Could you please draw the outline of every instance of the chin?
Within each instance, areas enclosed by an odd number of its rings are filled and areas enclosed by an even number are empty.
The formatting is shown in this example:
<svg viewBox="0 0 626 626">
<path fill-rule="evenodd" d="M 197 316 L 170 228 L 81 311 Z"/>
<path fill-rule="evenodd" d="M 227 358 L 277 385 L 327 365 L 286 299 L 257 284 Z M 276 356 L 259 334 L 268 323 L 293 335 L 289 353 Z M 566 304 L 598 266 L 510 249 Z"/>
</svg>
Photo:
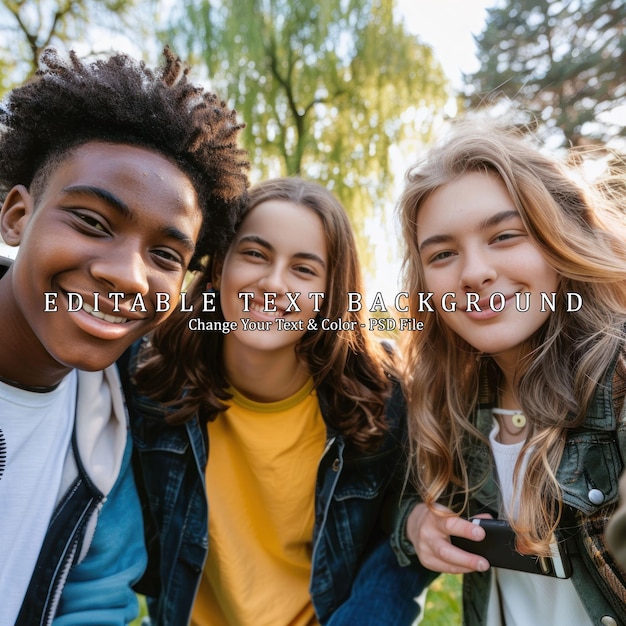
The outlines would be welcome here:
<svg viewBox="0 0 626 626">
<path fill-rule="evenodd" d="M 93 358 L 87 358 L 83 355 L 72 358 L 70 357 L 59 361 L 71 369 L 76 369 L 89 372 L 101 371 L 115 362 L 121 355 L 123 351 L 107 354 L 105 359 L 102 354 L 100 354 Z M 97 349 L 93 349 L 95 353 L 98 353 Z"/>
</svg>

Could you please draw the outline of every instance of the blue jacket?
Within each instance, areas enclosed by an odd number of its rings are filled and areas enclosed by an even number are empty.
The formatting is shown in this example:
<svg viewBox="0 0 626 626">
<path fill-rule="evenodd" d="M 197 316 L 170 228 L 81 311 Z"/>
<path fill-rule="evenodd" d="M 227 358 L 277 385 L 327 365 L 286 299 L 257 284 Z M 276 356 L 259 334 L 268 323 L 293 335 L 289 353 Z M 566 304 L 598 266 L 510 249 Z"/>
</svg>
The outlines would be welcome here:
<svg viewBox="0 0 626 626">
<path fill-rule="evenodd" d="M 188 623 L 208 550 L 208 505 L 205 486 L 205 470 L 209 449 L 207 428 L 197 417 L 180 426 L 170 426 L 165 423 L 166 407 L 138 394 L 124 375 L 135 447 L 136 477 L 143 498 L 149 559 L 148 570 L 138 589 L 149 596 L 150 613 L 155 623 L 161 626 L 178 626 Z M 362 562 L 380 541 L 383 504 L 394 509 L 405 472 L 406 411 L 400 390 L 396 388 L 387 408 L 389 431 L 381 448 L 371 455 L 359 452 L 339 434 L 329 429 L 326 447 L 318 467 L 310 592 L 315 610 L 321 623 L 327 623 L 335 610 L 347 600 Z M 416 564 L 408 568 L 400 567 L 393 556 L 393 563 L 383 575 L 397 595 L 392 603 L 405 603 L 412 618 L 406 621 L 407 626 L 415 619 L 419 610 L 413 599 L 422 591 L 430 575 Z M 385 625 L 385 615 L 378 615 L 375 623 Z M 326 409 L 321 389 L 320 402 L 323 415 Z M 389 626 L 401 626 L 402 622 L 388 621 Z M 384 542 L 390 553 L 389 541 L 385 538 Z"/>
<path fill-rule="evenodd" d="M 146 553 L 142 533 L 142 515 L 131 466 L 132 441 L 126 434 L 126 416 L 118 377 L 114 365 L 103 372 L 79 372 L 76 417 L 70 454 L 66 460 L 64 489 L 53 514 L 15 626 L 33 626 L 52 623 L 56 626 L 123 626 L 138 616 L 138 604 L 132 585 L 142 576 L 146 563 Z M 111 408 L 111 418 L 107 413 Z"/>
</svg>

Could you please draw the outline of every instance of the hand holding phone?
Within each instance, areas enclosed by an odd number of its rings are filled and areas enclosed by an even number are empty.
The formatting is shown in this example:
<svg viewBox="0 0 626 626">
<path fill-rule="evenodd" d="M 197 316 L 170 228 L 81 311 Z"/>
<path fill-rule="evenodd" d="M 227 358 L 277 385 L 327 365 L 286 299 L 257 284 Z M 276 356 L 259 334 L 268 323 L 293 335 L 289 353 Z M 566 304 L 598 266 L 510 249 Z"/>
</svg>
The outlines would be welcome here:
<svg viewBox="0 0 626 626">
<path fill-rule="evenodd" d="M 450 537 L 454 535 L 480 538 L 484 538 L 485 531 L 441 504 L 426 505 L 418 502 L 408 516 L 406 524 L 406 537 L 410 541 L 421 564 L 432 571 L 456 574 L 461 574 L 489 570 L 489 562 L 482 556 L 454 548 L 450 545 Z"/>
<path fill-rule="evenodd" d="M 474 541 L 456 536 L 450 536 L 452 544 L 468 552 L 481 555 L 487 559 L 491 566 L 560 578 L 569 578 L 572 573 L 571 563 L 564 544 L 555 540 L 551 545 L 551 556 L 523 555 L 515 549 L 515 534 L 511 527 L 506 520 L 500 520 L 477 518 L 469 518 L 473 523 L 481 526 L 486 532 L 485 538 L 481 541 Z"/>
</svg>

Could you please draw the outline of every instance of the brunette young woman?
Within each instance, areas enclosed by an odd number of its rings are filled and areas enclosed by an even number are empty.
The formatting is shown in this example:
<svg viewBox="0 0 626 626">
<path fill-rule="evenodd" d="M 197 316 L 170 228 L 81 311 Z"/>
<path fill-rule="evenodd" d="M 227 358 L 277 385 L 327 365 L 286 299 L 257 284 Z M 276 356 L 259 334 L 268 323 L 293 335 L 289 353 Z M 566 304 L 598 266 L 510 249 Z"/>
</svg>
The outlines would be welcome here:
<svg viewBox="0 0 626 626">
<path fill-rule="evenodd" d="M 517 134 L 467 124 L 409 171 L 400 206 L 407 251 L 405 263 L 412 315 L 424 322 L 424 330 L 407 338 L 409 425 L 419 502 L 407 518 L 405 556 L 415 552 L 424 566 L 439 572 L 464 573 L 463 618 L 465 624 L 626 624 L 625 575 L 605 549 L 603 529 L 618 500 L 618 480 L 626 454 L 626 414 L 623 408 L 626 305 L 626 239 L 623 215 L 574 180 L 569 171 Z M 475 516 L 500 519 L 499 531 L 511 531 L 516 551 L 468 518 Z M 496 548 L 491 560 L 508 555 L 509 560 L 493 568 L 482 553 L 493 540 Z M 522 571 L 529 562 L 542 573 Z M 453 544 L 467 538 L 466 550 Z M 519 552 L 534 557 L 518 562 Z"/>
<path fill-rule="evenodd" d="M 410 625 L 420 611 L 415 600 L 432 575 L 418 566 L 400 567 L 388 539 L 406 469 L 406 410 L 389 353 L 367 333 L 363 312 L 348 312 L 347 292 L 362 292 L 353 232 L 345 211 L 334 195 L 319 185 L 295 177 L 266 181 L 251 189 L 249 206 L 226 253 L 217 255 L 190 287 L 187 305 L 194 310 L 179 316 L 139 351 L 130 404 L 137 451 L 138 482 L 144 491 L 150 561 L 146 590 L 154 624 L 171 624 L 259 626 L 290 626 L 315 624 Z M 322 321 L 340 319 L 354 330 L 324 331 Z"/>
</svg>

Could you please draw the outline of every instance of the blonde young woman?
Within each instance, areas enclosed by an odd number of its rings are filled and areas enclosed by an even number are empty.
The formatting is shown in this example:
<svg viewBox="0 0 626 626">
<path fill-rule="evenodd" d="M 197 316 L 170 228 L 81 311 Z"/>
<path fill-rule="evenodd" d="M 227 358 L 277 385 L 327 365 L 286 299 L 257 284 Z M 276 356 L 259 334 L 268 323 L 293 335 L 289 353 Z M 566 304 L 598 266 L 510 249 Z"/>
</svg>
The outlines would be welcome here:
<svg viewBox="0 0 626 626">
<path fill-rule="evenodd" d="M 409 421 L 418 498 L 408 503 L 406 523 L 399 528 L 407 562 L 414 551 L 423 565 L 438 572 L 464 573 L 464 624 L 626 624 L 625 575 L 604 548 L 603 529 L 618 500 L 618 479 L 626 457 L 626 414 L 623 409 L 624 356 L 626 311 L 626 254 L 624 218 L 573 181 L 568 172 L 521 137 L 495 129 L 466 125 L 409 171 L 400 206 L 405 241 L 407 284 L 412 315 L 425 323 L 423 331 L 409 334 L 407 344 Z M 516 550 L 468 517 L 499 518 L 497 532 L 511 533 Z M 494 545 L 487 559 L 485 545 Z M 518 562 L 519 552 L 531 556 Z"/>
</svg>

